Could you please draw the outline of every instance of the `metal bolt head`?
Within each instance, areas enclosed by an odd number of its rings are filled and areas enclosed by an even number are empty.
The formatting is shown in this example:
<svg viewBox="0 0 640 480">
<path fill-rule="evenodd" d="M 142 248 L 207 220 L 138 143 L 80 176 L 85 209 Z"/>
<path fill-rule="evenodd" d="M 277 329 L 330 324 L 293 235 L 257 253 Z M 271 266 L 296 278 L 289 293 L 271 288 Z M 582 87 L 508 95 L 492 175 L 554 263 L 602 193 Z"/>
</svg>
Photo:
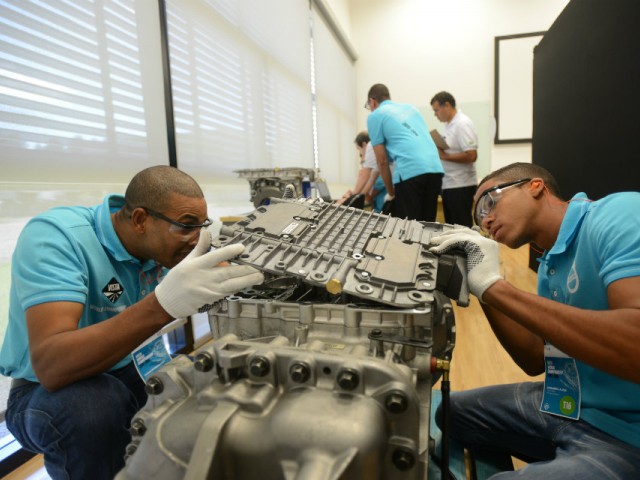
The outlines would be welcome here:
<svg viewBox="0 0 640 480">
<path fill-rule="evenodd" d="M 157 377 L 153 376 L 148 379 L 145 386 L 145 390 L 147 394 L 152 395 L 159 395 L 164 390 L 164 386 L 162 381 Z"/>
<path fill-rule="evenodd" d="M 294 363 L 290 368 L 289 372 L 292 380 L 296 383 L 304 383 L 308 380 L 310 376 L 310 372 L 308 367 L 304 364 L 300 363 Z"/>
<path fill-rule="evenodd" d="M 128 457 L 134 454 L 137 449 L 137 446 L 134 444 L 128 444 L 125 451 L 126 456 Z"/>
<path fill-rule="evenodd" d="M 347 390 L 349 391 L 353 390 L 357 387 L 359 383 L 359 379 L 358 375 L 355 371 L 351 370 L 342 370 L 338 375 L 337 379 L 337 383 L 343 390 Z"/>
<path fill-rule="evenodd" d="M 415 458 L 413 454 L 405 450 L 397 449 L 392 455 L 392 459 L 393 463 L 399 470 L 404 471 L 411 469 L 415 463 Z"/>
<path fill-rule="evenodd" d="M 203 372 L 207 372 L 213 369 L 214 363 L 212 356 L 206 352 L 202 352 L 197 355 L 194 360 L 194 368 L 198 371 Z"/>
<path fill-rule="evenodd" d="M 263 377 L 267 375 L 270 371 L 270 367 L 269 363 L 267 359 L 263 357 L 256 357 L 251 360 L 249 368 L 251 374 L 257 377 Z"/>
<path fill-rule="evenodd" d="M 134 420 L 131 425 L 130 429 L 130 433 L 135 436 L 143 436 L 146 432 L 146 427 L 144 423 L 141 419 L 134 419 Z"/>
<path fill-rule="evenodd" d="M 391 413 L 396 414 L 400 414 L 406 411 L 408 406 L 408 402 L 406 396 L 401 392 L 397 391 L 393 391 L 386 397 L 385 402 L 386 407 Z"/>
</svg>

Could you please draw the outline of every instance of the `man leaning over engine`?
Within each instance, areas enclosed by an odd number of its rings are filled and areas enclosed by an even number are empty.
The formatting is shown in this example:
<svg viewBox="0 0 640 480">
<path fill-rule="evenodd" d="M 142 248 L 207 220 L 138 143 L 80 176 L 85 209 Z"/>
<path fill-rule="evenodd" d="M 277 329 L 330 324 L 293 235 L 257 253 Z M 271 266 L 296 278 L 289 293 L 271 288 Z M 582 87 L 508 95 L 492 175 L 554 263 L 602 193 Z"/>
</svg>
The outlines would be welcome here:
<svg viewBox="0 0 640 480">
<path fill-rule="evenodd" d="M 596 201 L 589 200 L 584 193 L 577 194 L 569 202 L 562 200 L 555 180 L 548 171 L 532 163 L 511 164 L 494 172 L 481 181 L 475 197 L 475 222 L 492 240 L 468 228 L 454 229 L 432 240 L 438 245 L 431 250 L 439 254 L 453 248 L 463 248 L 467 253 L 469 290 L 478 298 L 496 336 L 517 364 L 528 374 L 536 375 L 546 371 L 545 381 L 495 386 L 451 394 L 451 436 L 471 450 L 489 450 L 519 457 L 530 463 L 516 472 L 502 472 L 491 478 L 499 479 L 640 479 L 640 374 L 640 234 L 640 192 L 616 193 Z M 538 295 L 523 292 L 499 276 L 497 241 L 514 249 L 532 242 L 544 248 L 538 275 Z"/>
<path fill-rule="evenodd" d="M 128 429 L 132 417 L 146 402 L 144 384 L 133 365 L 131 351 L 174 319 L 195 314 L 201 307 L 248 286 L 263 282 L 262 274 L 248 266 L 219 266 L 220 262 L 230 259 L 244 251 L 242 245 L 232 245 L 212 252 L 206 201 L 202 191 L 194 179 L 176 168 L 155 165 L 134 175 L 124 195 L 108 195 L 102 204 L 92 207 L 59 207 L 38 215 L 26 225 L 20 236 L 13 257 L 8 330 L 0 354 L 0 373 L 13 378 L 6 414 L 7 427 L 26 450 L 43 453 L 47 472 L 54 479 L 111 479 L 124 465 L 125 448 L 131 438 Z"/>
</svg>

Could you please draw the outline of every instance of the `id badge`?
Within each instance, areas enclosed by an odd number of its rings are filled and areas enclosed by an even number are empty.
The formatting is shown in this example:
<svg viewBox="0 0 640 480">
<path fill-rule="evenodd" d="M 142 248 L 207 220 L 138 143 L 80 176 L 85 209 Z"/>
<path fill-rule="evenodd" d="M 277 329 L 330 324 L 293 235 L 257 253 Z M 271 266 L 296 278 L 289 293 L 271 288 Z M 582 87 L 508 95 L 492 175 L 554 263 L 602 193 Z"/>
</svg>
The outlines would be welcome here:
<svg viewBox="0 0 640 480">
<path fill-rule="evenodd" d="M 540 409 L 543 413 L 547 413 L 575 420 L 579 419 L 580 415 L 581 394 L 579 376 L 575 360 L 553 346 L 549 344 L 545 344 L 545 372 L 544 393 Z"/>
<path fill-rule="evenodd" d="M 167 351 L 161 334 L 156 334 L 147 340 L 135 350 L 131 353 L 134 364 L 141 378 L 145 381 L 156 371 L 171 360 L 171 357 Z"/>
</svg>

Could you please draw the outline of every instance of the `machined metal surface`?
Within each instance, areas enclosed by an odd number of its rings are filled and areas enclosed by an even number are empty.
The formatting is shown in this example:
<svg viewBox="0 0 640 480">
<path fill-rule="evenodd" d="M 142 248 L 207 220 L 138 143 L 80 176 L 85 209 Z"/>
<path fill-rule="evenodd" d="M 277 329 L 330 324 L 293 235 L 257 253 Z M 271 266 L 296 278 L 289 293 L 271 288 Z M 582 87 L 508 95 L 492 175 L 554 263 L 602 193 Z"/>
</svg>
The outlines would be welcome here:
<svg viewBox="0 0 640 480">
<path fill-rule="evenodd" d="M 320 479 L 426 479 L 429 466 L 429 424 L 431 388 L 437 376 L 432 373 L 432 352 L 449 355 L 455 342 L 454 310 L 446 297 L 436 291 L 434 304 L 420 309 L 388 309 L 366 304 L 332 304 L 270 300 L 263 298 L 274 293 L 269 287 L 263 291 L 248 291 L 219 303 L 209 314 L 212 331 L 218 339 L 196 352 L 193 357 L 179 356 L 148 380 L 149 401 L 132 421 L 133 442 L 129 445 L 127 467 L 115 478 L 119 480 L 132 479 Z M 295 294 L 312 298 L 315 288 L 301 285 Z"/>
<path fill-rule="evenodd" d="M 312 285 L 323 285 L 331 294 L 345 293 L 395 307 L 415 307 L 431 303 L 436 288 L 465 307 L 469 301 L 463 256 L 453 255 L 436 256 L 428 251 L 431 237 L 454 227 L 445 224 L 417 222 L 312 199 L 299 198 L 295 200 L 273 199 L 270 205 L 260 207 L 236 224 L 222 227 L 220 234 L 212 243 L 215 248 L 233 243 L 244 243 L 246 250 L 237 260 L 273 274 L 284 274 L 299 278 Z"/>
<path fill-rule="evenodd" d="M 214 339 L 191 356 L 179 356 L 147 379 L 148 402 L 132 421 L 132 441 L 127 449 L 127 462 L 115 480 L 231 479 L 236 480 L 427 480 L 429 473 L 431 389 L 441 374 L 436 368 L 440 359 L 450 359 L 455 345 L 455 321 L 451 298 L 464 306 L 468 301 L 462 255 L 433 255 L 428 251 L 431 237 L 453 227 L 447 225 L 413 222 L 309 199 L 286 200 L 272 199 L 268 206 L 262 206 L 234 225 L 224 227 L 212 243 L 216 247 L 241 242 L 246 249 L 236 261 L 257 267 L 265 274 L 264 284 L 243 290 L 210 307 L 208 316 Z"/>
</svg>

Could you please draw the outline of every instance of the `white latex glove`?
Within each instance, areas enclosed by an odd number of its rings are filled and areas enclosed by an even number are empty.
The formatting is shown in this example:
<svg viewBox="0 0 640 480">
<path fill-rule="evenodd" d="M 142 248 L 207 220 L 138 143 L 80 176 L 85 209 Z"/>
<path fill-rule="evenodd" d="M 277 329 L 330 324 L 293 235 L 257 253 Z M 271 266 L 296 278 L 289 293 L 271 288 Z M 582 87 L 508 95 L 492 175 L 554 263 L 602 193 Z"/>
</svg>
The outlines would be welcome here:
<svg viewBox="0 0 640 480">
<path fill-rule="evenodd" d="M 385 203 L 394 199 L 395 198 L 394 194 L 393 196 L 386 193 L 384 199 L 383 203 Z"/>
<path fill-rule="evenodd" d="M 259 284 L 264 281 L 263 275 L 253 267 L 236 265 L 228 266 L 217 266 L 219 263 L 237 256 L 245 249 L 243 244 L 234 244 L 210 252 L 211 234 L 206 229 L 202 229 L 198 243 L 192 252 L 173 268 L 155 289 L 155 294 L 162 308 L 174 318 L 183 318 L 199 311 L 204 307 L 212 305 L 216 301 L 249 286 Z"/>
<path fill-rule="evenodd" d="M 441 254 L 455 248 L 460 248 L 467 253 L 467 266 L 469 291 L 481 300 L 484 293 L 489 287 L 502 278 L 499 272 L 499 255 L 498 244 L 493 240 L 485 237 L 476 231 L 465 227 L 461 227 L 447 231 L 440 235 L 432 238 L 431 243 L 438 245 L 429 249 L 432 253 Z"/>
</svg>

